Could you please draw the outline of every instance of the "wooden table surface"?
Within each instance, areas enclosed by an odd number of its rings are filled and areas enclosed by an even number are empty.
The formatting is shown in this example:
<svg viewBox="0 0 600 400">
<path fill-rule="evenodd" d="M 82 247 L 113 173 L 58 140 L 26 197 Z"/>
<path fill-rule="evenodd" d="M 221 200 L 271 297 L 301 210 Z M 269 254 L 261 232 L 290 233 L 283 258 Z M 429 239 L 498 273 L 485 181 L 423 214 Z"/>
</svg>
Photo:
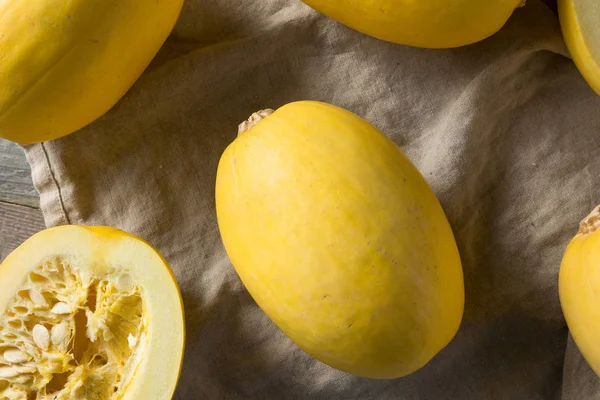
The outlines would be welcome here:
<svg viewBox="0 0 600 400">
<path fill-rule="evenodd" d="M 9 253 L 31 235 L 45 228 L 43 217 L 39 205 L 39 196 L 32 183 L 31 172 L 23 151 L 19 146 L 10 142 L 0 139 L 0 261 L 4 259 Z"/>
</svg>

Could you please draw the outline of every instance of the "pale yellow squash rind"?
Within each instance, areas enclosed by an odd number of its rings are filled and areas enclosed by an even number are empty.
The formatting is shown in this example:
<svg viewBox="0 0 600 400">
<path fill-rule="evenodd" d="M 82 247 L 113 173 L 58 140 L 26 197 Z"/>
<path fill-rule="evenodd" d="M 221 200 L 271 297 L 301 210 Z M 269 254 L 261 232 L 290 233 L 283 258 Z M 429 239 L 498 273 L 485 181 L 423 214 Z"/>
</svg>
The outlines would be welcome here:
<svg viewBox="0 0 600 400">
<path fill-rule="evenodd" d="M 422 176 L 392 141 L 356 115 L 328 104 L 313 102 L 295 102 L 282 107 L 240 136 L 224 151 L 217 173 L 216 204 L 219 227 L 227 253 L 243 282 L 260 307 L 297 345 L 316 358 L 338 369 L 370 378 L 397 378 L 419 369 L 448 344 L 458 330 L 464 308 L 464 293 L 462 269 L 454 237 L 440 204 Z"/>
<path fill-rule="evenodd" d="M 119 398 L 123 400 L 148 399 L 166 400 L 172 398 L 181 371 L 185 339 L 185 329 L 182 298 L 174 276 L 166 261 L 151 245 L 140 238 L 117 229 L 106 227 L 61 226 L 44 230 L 30 238 L 8 256 L 0 265 L 0 315 L 4 313 L 6 307 L 27 276 L 40 262 L 48 257 L 60 256 L 64 257 L 81 270 L 93 274 L 102 274 L 105 270 L 125 268 L 133 278 L 136 284 L 143 288 L 145 309 L 148 326 L 147 337 L 142 356 L 125 393 Z"/>
<path fill-rule="evenodd" d="M 523 2 L 519 0 L 496 0 L 492 1 L 472 0 L 377 0 L 370 1 L 357 0 L 302 0 L 308 5 L 320 12 L 358 31 L 380 39 L 401 44 L 427 48 L 449 48 L 463 46 L 480 41 L 492 35 L 502 28 L 513 12 Z"/>
<path fill-rule="evenodd" d="M 18 1 L 0 1 L 0 137 L 20 143 L 31 143 L 54 139 L 71 133 L 90 123 L 108 111 L 127 91 L 144 71 L 171 31 L 179 15 L 183 0 L 22 0 Z"/>
<path fill-rule="evenodd" d="M 592 26 L 587 26 L 592 22 L 588 21 L 595 18 L 597 24 L 600 19 L 600 8 L 598 3 L 588 5 L 587 2 L 579 0 L 558 0 L 560 22 L 565 42 L 574 62 L 582 75 L 594 91 L 600 94 L 600 50 L 600 36 L 599 31 Z"/>
</svg>

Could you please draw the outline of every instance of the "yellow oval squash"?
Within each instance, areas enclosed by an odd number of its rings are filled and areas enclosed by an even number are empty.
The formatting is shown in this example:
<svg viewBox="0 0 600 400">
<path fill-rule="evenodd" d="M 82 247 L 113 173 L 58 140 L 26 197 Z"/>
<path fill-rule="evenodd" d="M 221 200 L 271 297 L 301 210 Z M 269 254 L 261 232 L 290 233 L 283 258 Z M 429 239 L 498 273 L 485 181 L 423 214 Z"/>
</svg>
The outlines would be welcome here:
<svg viewBox="0 0 600 400">
<path fill-rule="evenodd" d="M 0 399 L 77 400 L 137 400 L 142 399 L 167 400 L 172 398 L 180 372 L 184 345 L 184 323 L 182 302 L 177 284 L 166 262 L 158 252 L 142 239 L 113 228 L 102 227 L 62 226 L 45 230 L 33 236 L 8 256 L 0 266 L 0 386 Z"/>
<path fill-rule="evenodd" d="M 273 113 L 267 111 L 256 114 L 240 128 L 243 133 L 225 150 L 219 163 L 216 186 L 216 204 L 219 227 L 227 253 L 245 286 L 261 308 L 297 345 L 316 358 L 338 369 L 369 378 L 396 378 L 413 372 L 431 360 L 456 334 L 463 314 L 464 294 L 462 268 L 454 237 L 440 204 L 422 176 L 395 144 L 363 119 L 345 110 L 328 104 L 307 101 L 288 104 Z"/>
<path fill-rule="evenodd" d="M 596 0 L 558 0 L 558 6 L 559 16 L 564 39 L 571 55 L 577 67 L 590 86 L 600 95 L 600 3 Z"/>
<path fill-rule="evenodd" d="M 303 0 L 303 2 L 320 12 L 358 31 L 383 40 L 419 47 L 432 48 L 449 48 L 467 45 L 485 39 L 498 31 L 506 22 L 513 12 L 524 1 L 520 0 L 344 0 Z"/>
<path fill-rule="evenodd" d="M 90 123 L 108 111 L 129 89 L 148 65 L 174 26 L 182 6 L 182 0 L 20 0 L 16 1 L 0 1 L 0 137 L 20 143 L 31 143 L 54 139 L 71 133 Z"/>
<path fill-rule="evenodd" d="M 600 207 L 598 207 L 587 217 L 581 222 L 579 232 L 572 240 L 567 248 L 562 261 L 559 277 L 559 292 L 562 309 L 568 326 L 574 340 L 585 359 L 596 373 L 600 376 L 600 343 L 597 336 L 600 331 L 600 262 Z"/>
</svg>

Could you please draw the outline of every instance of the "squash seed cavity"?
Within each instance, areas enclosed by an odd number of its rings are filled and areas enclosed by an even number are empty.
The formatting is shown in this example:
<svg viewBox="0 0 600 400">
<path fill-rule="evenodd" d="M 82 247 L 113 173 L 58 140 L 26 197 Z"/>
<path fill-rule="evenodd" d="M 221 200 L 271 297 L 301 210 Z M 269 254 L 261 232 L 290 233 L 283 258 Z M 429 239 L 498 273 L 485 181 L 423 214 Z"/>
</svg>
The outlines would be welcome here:
<svg viewBox="0 0 600 400">
<path fill-rule="evenodd" d="M 130 274 L 124 273 L 93 278 L 81 273 L 66 259 L 54 258 L 46 261 L 30 272 L 0 318 L 0 400 L 74 400 L 117 399 L 123 392 L 139 361 L 139 355 L 146 341 L 143 296 Z"/>
</svg>

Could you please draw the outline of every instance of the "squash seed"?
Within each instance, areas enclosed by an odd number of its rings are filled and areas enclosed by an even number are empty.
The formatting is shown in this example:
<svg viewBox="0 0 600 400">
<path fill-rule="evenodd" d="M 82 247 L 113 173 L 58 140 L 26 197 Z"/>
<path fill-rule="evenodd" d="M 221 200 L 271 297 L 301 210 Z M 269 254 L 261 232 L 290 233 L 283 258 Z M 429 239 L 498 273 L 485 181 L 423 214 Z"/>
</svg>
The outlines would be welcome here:
<svg viewBox="0 0 600 400">
<path fill-rule="evenodd" d="M 16 349 L 9 349 L 5 351 L 4 351 L 3 355 L 4 359 L 10 363 L 22 363 L 30 360 L 32 358 L 24 352 L 20 350 Z"/>
<path fill-rule="evenodd" d="M 38 324 L 34 326 L 32 331 L 32 335 L 34 343 L 42 350 L 48 350 L 50 342 L 50 334 L 47 328 L 42 325 Z"/>
<path fill-rule="evenodd" d="M 39 305 L 44 307 L 48 307 L 49 305 L 47 301 L 43 295 L 41 293 L 34 289 L 29 289 L 28 293 L 31 300 L 35 303 Z"/>
<path fill-rule="evenodd" d="M 62 351 L 66 351 L 68 343 L 70 339 L 70 328 L 67 323 L 62 323 L 55 326 L 51 329 L 51 338 L 52 344 Z"/>
<path fill-rule="evenodd" d="M 69 304 L 62 302 L 58 302 L 60 303 L 55 304 L 52 309 L 51 312 L 58 315 L 66 315 L 71 313 L 72 312 L 72 308 Z"/>
</svg>

